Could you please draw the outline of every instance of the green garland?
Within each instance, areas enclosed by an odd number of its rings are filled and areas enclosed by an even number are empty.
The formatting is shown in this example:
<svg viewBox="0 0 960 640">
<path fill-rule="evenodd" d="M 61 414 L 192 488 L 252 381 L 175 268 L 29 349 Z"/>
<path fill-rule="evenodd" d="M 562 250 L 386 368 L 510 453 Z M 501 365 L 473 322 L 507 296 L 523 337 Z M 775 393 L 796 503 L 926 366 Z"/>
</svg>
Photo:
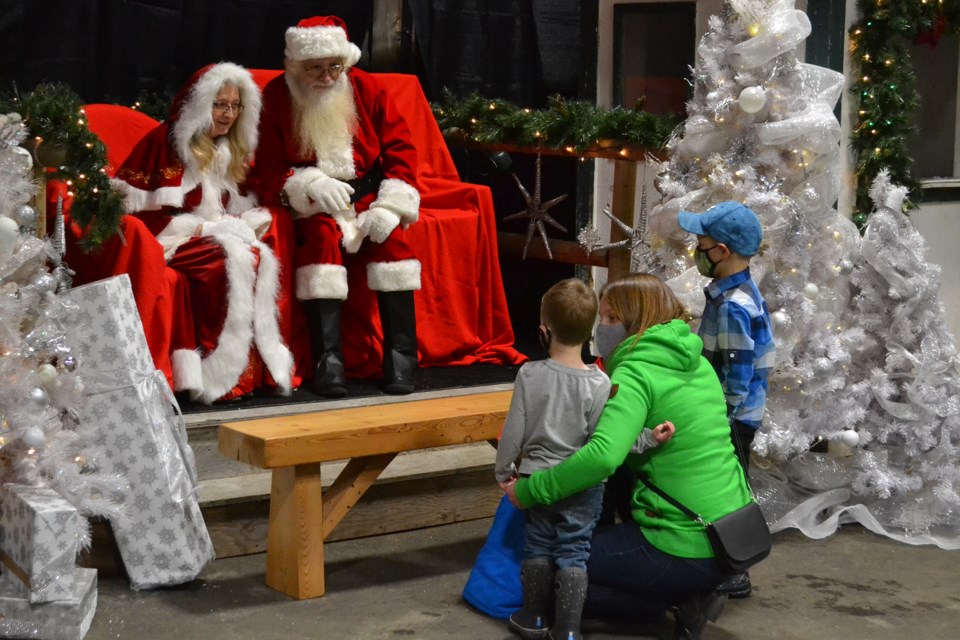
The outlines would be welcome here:
<svg viewBox="0 0 960 640">
<path fill-rule="evenodd" d="M 907 152 L 907 137 L 915 128 L 913 116 L 919 102 L 915 87 L 916 79 L 909 59 L 914 39 L 920 34 L 947 26 L 954 31 L 960 22 L 960 0 L 858 0 L 860 19 L 849 28 L 850 51 L 856 78 L 849 89 L 857 98 L 857 118 L 851 132 L 851 146 L 856 156 L 857 193 L 853 221 L 862 227 L 872 206 L 869 196 L 870 186 L 881 169 L 887 168 L 893 181 L 909 187 L 913 198 L 919 197 L 920 185 L 911 175 L 911 159 Z"/>
<path fill-rule="evenodd" d="M 461 99 L 445 88 L 439 103 L 432 105 L 434 115 L 445 137 L 459 137 L 480 143 L 495 144 L 510 144 L 520 147 L 541 145 L 552 149 L 572 149 L 579 153 L 595 148 L 607 140 L 659 150 L 669 138 L 678 123 L 677 118 L 660 116 L 643 111 L 639 106 L 635 109 L 614 108 L 606 109 L 587 102 L 566 100 L 559 96 L 552 97 L 547 108 L 540 110 L 521 108 L 504 100 L 484 98 L 477 94 Z"/>
<path fill-rule="evenodd" d="M 106 171 L 106 148 L 96 135 L 89 130 L 80 98 L 69 88 L 60 84 L 41 84 L 28 94 L 7 99 L 1 105 L 4 112 L 15 111 L 20 114 L 34 141 L 39 141 L 40 151 L 61 147 L 66 151 L 66 162 L 49 175 L 66 183 L 72 198 L 70 218 L 86 230 L 84 244 L 86 248 L 97 247 L 116 233 L 123 213 L 122 195 L 111 187 Z"/>
</svg>

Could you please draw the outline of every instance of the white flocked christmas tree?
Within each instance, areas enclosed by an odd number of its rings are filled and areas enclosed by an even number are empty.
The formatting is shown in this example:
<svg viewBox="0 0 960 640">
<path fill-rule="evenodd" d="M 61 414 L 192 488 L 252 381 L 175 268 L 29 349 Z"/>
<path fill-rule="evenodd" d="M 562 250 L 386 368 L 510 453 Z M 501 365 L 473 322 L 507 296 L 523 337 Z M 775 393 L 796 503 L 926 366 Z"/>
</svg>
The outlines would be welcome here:
<svg viewBox="0 0 960 640">
<path fill-rule="evenodd" d="M 86 516 L 121 517 L 117 495 L 126 485 L 120 477 L 98 470 L 97 436 L 100 426 L 79 420 L 83 388 L 82 367 L 71 348 L 70 337 L 77 329 L 78 306 L 59 294 L 66 285 L 66 272 L 50 268 L 59 264 L 60 252 L 50 240 L 36 237 L 37 213 L 29 204 L 38 188 L 31 178 L 32 155 L 20 145 L 28 134 L 18 114 L 0 115 L 0 378 L 4 392 L 0 396 L 0 484 L 11 483 L 50 487 Z"/>
<path fill-rule="evenodd" d="M 759 215 L 765 239 L 750 267 L 770 310 L 777 344 L 777 365 L 771 377 L 764 425 L 753 445 L 760 469 L 753 472 L 754 488 L 775 530 L 794 525 L 815 538 L 834 532 L 839 524 L 854 518 L 875 531 L 908 542 L 960 547 L 958 445 L 960 438 L 956 351 L 936 298 L 939 269 L 925 260 L 923 240 L 900 211 L 905 192 L 881 176 L 873 189 L 877 208 L 862 238 L 856 226 L 834 208 L 840 191 L 840 125 L 833 111 L 845 87 L 842 74 L 798 61 L 798 48 L 812 31 L 808 17 L 789 0 L 731 0 L 712 18 L 699 46 L 687 119 L 668 146 L 669 156 L 655 182 L 662 201 L 649 213 L 650 264 L 662 274 L 696 316 L 703 307 L 703 279 L 691 260 L 694 239 L 677 227 L 678 210 L 703 211 L 721 200 L 743 201 Z"/>
</svg>

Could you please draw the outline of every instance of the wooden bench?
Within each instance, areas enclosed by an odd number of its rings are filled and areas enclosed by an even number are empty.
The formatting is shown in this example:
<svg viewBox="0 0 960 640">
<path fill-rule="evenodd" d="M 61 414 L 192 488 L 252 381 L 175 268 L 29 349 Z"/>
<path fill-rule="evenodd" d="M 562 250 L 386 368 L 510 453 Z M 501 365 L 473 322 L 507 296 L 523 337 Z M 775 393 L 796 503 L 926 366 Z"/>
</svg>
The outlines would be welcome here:
<svg viewBox="0 0 960 640">
<path fill-rule="evenodd" d="M 325 593 L 323 542 L 399 452 L 496 439 L 507 413 L 512 391 L 495 392 L 338 410 L 224 424 L 219 427 L 219 452 L 229 458 L 272 471 L 267 550 L 266 583 L 271 587 L 297 599 L 319 597 Z M 349 461 L 326 492 L 321 491 L 321 462 L 349 459 Z"/>
</svg>

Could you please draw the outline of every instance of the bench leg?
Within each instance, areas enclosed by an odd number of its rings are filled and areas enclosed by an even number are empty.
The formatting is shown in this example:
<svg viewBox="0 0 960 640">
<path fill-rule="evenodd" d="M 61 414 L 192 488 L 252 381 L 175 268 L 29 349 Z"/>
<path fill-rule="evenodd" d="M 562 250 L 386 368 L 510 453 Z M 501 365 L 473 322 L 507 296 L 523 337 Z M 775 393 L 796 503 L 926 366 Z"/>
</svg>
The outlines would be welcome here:
<svg viewBox="0 0 960 640">
<path fill-rule="evenodd" d="M 323 514 L 323 533 L 325 539 L 334 528 L 352 508 L 392 460 L 396 457 L 396 453 L 381 454 L 354 458 L 350 460 L 331 486 L 326 491 L 324 495 Z"/>
<path fill-rule="evenodd" d="M 322 494 L 321 489 L 321 465 L 317 463 L 274 469 L 272 475 L 268 536 L 266 580 L 267 585 L 293 598 L 302 599 L 322 596 L 325 592 L 324 571 Z"/>
</svg>

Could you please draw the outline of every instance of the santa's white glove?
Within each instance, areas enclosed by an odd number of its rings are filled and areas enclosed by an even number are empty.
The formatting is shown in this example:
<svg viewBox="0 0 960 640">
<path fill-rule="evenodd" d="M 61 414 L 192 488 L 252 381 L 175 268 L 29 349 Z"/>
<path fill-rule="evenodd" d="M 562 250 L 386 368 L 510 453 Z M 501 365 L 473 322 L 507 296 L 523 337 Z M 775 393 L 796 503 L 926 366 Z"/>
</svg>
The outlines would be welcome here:
<svg viewBox="0 0 960 640">
<path fill-rule="evenodd" d="M 376 243 L 382 243 L 400 223 L 400 217 L 388 209 L 381 207 L 372 207 L 357 216 L 357 224 L 362 234 L 371 240 Z"/>
<path fill-rule="evenodd" d="M 232 236 L 241 240 L 247 244 L 251 244 L 257 240 L 254 230 L 244 221 L 239 218 L 229 216 L 214 222 L 204 222 L 201 229 L 202 236 Z"/>
<path fill-rule="evenodd" d="M 348 208 L 350 204 L 350 197 L 354 192 L 354 188 L 345 182 L 329 177 L 323 177 L 312 180 L 306 189 L 306 195 L 316 202 L 322 212 L 331 213 L 341 211 Z"/>
</svg>

